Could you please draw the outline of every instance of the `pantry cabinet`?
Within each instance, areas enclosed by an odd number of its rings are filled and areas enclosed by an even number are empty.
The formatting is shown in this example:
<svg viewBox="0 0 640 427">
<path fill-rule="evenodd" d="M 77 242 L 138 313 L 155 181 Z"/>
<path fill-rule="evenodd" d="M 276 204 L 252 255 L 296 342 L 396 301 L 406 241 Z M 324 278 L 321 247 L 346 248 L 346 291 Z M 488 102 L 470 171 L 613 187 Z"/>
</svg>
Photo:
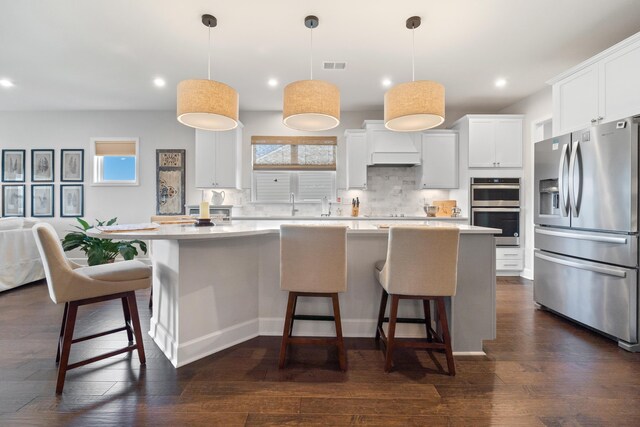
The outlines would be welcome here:
<svg viewBox="0 0 640 427">
<path fill-rule="evenodd" d="M 241 188 L 241 173 L 242 169 L 241 162 L 242 125 L 233 130 L 220 132 L 196 129 L 195 154 L 195 187 L 200 188 Z"/>
<path fill-rule="evenodd" d="M 366 189 L 367 185 L 367 170 L 368 150 L 366 134 L 366 130 L 347 130 L 345 133 L 346 157 L 346 185 L 347 189 Z"/>
<path fill-rule="evenodd" d="M 549 81 L 552 85 L 553 111 L 553 135 L 559 135 L 582 129 L 589 126 L 619 119 L 640 113 L 640 81 L 637 77 L 640 72 L 640 32 Z"/>
<path fill-rule="evenodd" d="M 459 184 L 458 158 L 459 154 L 458 143 L 458 132 L 449 130 L 437 130 L 433 131 L 427 131 L 421 134 L 421 164 L 415 167 L 417 176 L 416 175 L 417 189 L 449 189 L 458 188 Z"/>
</svg>

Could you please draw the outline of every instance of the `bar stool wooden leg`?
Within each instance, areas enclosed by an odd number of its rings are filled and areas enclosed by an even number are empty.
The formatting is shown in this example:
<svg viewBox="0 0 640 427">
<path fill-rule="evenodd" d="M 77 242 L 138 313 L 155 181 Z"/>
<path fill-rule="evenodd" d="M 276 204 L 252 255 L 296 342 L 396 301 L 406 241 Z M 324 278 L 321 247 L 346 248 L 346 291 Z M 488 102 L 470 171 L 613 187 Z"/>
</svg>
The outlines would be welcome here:
<svg viewBox="0 0 640 427">
<path fill-rule="evenodd" d="M 289 291 L 287 309 L 285 317 L 283 333 L 282 341 L 280 350 L 279 361 L 279 367 L 280 369 L 284 368 L 286 357 L 286 353 L 289 339 L 291 335 L 292 328 L 293 322 L 293 316 L 296 303 L 297 296 L 293 293 Z"/>
<path fill-rule="evenodd" d="M 433 341 L 433 339 L 431 331 L 431 319 L 430 300 L 424 298 L 423 303 L 423 307 L 425 318 L 426 334 L 428 343 Z"/>
<path fill-rule="evenodd" d="M 399 295 L 392 295 L 388 329 L 387 340 L 386 356 L 385 365 L 385 372 L 390 372 L 392 365 L 392 357 L 394 349 L 395 333 L 399 300 Z"/>
<path fill-rule="evenodd" d="M 332 297 L 334 316 L 336 332 L 337 347 L 338 349 L 339 364 L 342 371 L 346 371 L 347 367 L 346 357 L 343 337 L 341 325 L 341 320 L 339 302 L 338 293 L 334 293 L 330 296 Z"/>
<path fill-rule="evenodd" d="M 380 338 L 380 332 L 384 320 L 384 316 L 386 308 L 388 298 L 388 294 L 385 289 L 382 289 L 382 293 L 380 305 L 379 314 L 376 330 L 375 340 L 378 341 Z"/>
<path fill-rule="evenodd" d="M 127 298 L 129 309 L 131 321 L 133 322 L 133 331 L 135 338 L 139 359 L 139 360 L 142 365 L 146 364 L 146 358 L 144 350 L 143 340 L 142 335 L 136 301 L 135 296 L 135 292 L 128 292 Z"/>
<path fill-rule="evenodd" d="M 129 344 L 133 344 L 133 337 L 131 319 L 130 311 L 128 305 L 128 301 L 126 297 L 121 298 L 121 299 L 123 311 L 124 316 L 127 335 Z"/>
<path fill-rule="evenodd" d="M 444 300 L 444 297 L 438 297 L 437 300 L 439 321 L 440 321 L 442 330 L 444 345 L 445 343 L 445 351 L 449 373 L 450 376 L 455 376 L 455 366 L 452 351 L 451 339 L 450 336 L 447 318 Z"/>
<path fill-rule="evenodd" d="M 63 390 L 67 369 L 75 324 L 77 315 L 78 305 L 76 302 L 68 302 L 68 307 L 63 336 L 63 340 L 60 360 L 58 370 L 56 389 L 56 394 L 61 394 Z"/>
<path fill-rule="evenodd" d="M 61 349 L 64 333 L 66 322 L 68 311 L 68 303 L 69 302 L 65 303 L 60 332 L 57 349 L 56 360 L 56 364 L 58 364 L 60 360 L 61 354 Z"/>
</svg>

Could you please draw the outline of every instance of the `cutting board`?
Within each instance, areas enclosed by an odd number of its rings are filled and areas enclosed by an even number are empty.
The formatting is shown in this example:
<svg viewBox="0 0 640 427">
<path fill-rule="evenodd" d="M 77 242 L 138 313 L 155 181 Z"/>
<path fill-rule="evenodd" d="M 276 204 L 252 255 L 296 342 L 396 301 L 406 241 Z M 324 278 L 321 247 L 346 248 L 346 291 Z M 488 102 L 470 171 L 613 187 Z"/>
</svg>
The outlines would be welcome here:
<svg viewBox="0 0 640 427">
<path fill-rule="evenodd" d="M 436 213 L 436 217 L 452 217 L 452 208 L 458 205 L 456 200 L 442 200 L 440 201 L 433 201 L 432 204 L 438 207 L 438 211 Z"/>
</svg>

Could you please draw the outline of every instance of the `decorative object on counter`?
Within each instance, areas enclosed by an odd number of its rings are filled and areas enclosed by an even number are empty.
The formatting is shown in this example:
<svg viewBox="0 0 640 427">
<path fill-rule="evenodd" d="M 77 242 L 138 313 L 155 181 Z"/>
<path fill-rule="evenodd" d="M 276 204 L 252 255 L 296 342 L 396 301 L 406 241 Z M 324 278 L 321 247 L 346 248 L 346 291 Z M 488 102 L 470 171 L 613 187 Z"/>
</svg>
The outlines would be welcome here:
<svg viewBox="0 0 640 427">
<path fill-rule="evenodd" d="M 71 231 L 61 240 L 64 251 L 70 251 L 75 249 L 79 249 L 87 255 L 89 266 L 112 263 L 115 259 L 119 254 L 126 260 L 131 260 L 138 255 L 138 251 L 134 245 L 138 245 L 139 249 L 145 254 L 147 253 L 147 244 L 139 239 L 127 241 L 120 240 L 116 241 L 109 239 L 97 238 L 88 236 L 86 232 L 94 227 L 82 218 L 75 218 L 81 226 L 73 226 L 79 231 Z M 113 218 L 107 221 L 96 220 L 96 229 L 101 226 L 111 226 L 116 224 L 117 218 Z"/>
<path fill-rule="evenodd" d="M 425 80 L 415 81 L 415 29 L 419 27 L 422 19 L 416 15 L 407 19 L 406 27 L 412 31 L 412 82 L 398 84 L 386 92 L 384 96 L 384 115 L 385 127 L 394 131 L 420 131 L 436 127 L 444 122 L 445 112 L 445 90 L 443 85 L 437 82 Z"/>
<path fill-rule="evenodd" d="M 44 185 L 31 185 L 31 217 L 54 217 L 54 184 L 46 184 Z"/>
<path fill-rule="evenodd" d="M 311 15 L 304 18 L 304 25 L 310 29 L 310 79 L 297 81 L 289 84 L 284 88 L 283 113 L 283 124 L 292 129 L 304 131 L 320 131 L 332 129 L 338 126 L 340 122 L 340 92 L 337 86 L 329 82 L 318 80 L 313 80 L 313 29 L 319 25 L 319 18 Z"/>
<path fill-rule="evenodd" d="M 208 71 L 207 80 L 198 79 L 184 80 L 179 83 L 177 89 L 177 120 L 184 125 L 199 129 L 213 131 L 224 131 L 233 129 L 238 126 L 239 106 L 239 96 L 236 90 L 221 82 L 211 80 L 211 28 L 217 27 L 217 20 L 213 15 L 205 14 L 202 18 L 202 22 L 208 29 Z"/>
<path fill-rule="evenodd" d="M 215 226 L 215 223 L 212 222 L 211 218 L 196 218 L 196 222 L 192 225 L 200 227 L 201 226 Z"/>
<path fill-rule="evenodd" d="M 457 206 L 457 200 L 443 200 L 439 201 L 435 200 L 434 199 L 433 204 L 438 208 L 435 217 L 452 217 L 452 211 L 453 207 Z"/>
<path fill-rule="evenodd" d="M 25 185 L 3 185 L 2 210 L 2 217 L 25 217 Z"/>
<path fill-rule="evenodd" d="M 423 207 L 424 212 L 426 213 L 427 217 L 436 217 L 436 215 L 438 211 L 438 207 L 434 205 L 431 205 L 425 204 Z"/>
<path fill-rule="evenodd" d="M 54 150 L 50 149 L 45 150 L 31 150 L 31 181 L 36 182 L 54 182 Z"/>
<path fill-rule="evenodd" d="M 84 149 L 61 149 L 61 182 L 84 182 Z"/>
<path fill-rule="evenodd" d="M 210 219 L 209 205 L 209 201 L 202 201 L 199 206 L 199 214 L 198 218 L 201 219 Z"/>
<path fill-rule="evenodd" d="M 84 215 L 84 198 L 83 185 L 60 185 L 60 217 L 80 217 Z"/>
<path fill-rule="evenodd" d="M 25 150 L 15 149 L 2 149 L 2 182 L 25 182 Z"/>
<path fill-rule="evenodd" d="M 156 214 L 161 215 L 181 215 L 185 214 L 185 164 L 186 150 L 182 149 L 157 149 L 156 154 Z"/>
<path fill-rule="evenodd" d="M 351 216 L 353 217 L 357 217 L 359 216 L 359 212 L 360 204 L 359 197 L 354 198 L 356 199 L 352 199 L 352 205 Z"/>
<path fill-rule="evenodd" d="M 211 200 L 211 205 L 216 206 L 224 205 L 223 204 L 225 197 L 225 191 L 215 192 L 217 191 L 212 191 Z"/>
<path fill-rule="evenodd" d="M 454 218 L 460 217 L 461 213 L 461 208 L 457 206 L 455 206 L 451 208 L 451 217 L 456 217 Z"/>
</svg>

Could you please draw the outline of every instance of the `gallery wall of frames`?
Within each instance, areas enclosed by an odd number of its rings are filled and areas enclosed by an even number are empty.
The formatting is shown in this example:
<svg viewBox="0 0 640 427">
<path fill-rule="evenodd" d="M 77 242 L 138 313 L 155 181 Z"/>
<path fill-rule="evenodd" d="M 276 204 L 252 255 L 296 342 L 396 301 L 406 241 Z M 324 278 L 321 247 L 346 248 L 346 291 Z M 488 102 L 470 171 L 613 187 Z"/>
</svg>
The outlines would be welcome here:
<svg viewBox="0 0 640 427">
<path fill-rule="evenodd" d="M 1 170 L 2 191 L 0 195 L 3 217 L 23 217 L 27 216 L 36 217 L 79 217 L 84 215 L 84 149 L 34 149 L 30 150 L 20 149 L 2 149 Z M 30 174 L 27 176 L 27 161 L 30 166 Z M 27 212 L 27 197 L 29 201 L 30 213 Z"/>
</svg>

